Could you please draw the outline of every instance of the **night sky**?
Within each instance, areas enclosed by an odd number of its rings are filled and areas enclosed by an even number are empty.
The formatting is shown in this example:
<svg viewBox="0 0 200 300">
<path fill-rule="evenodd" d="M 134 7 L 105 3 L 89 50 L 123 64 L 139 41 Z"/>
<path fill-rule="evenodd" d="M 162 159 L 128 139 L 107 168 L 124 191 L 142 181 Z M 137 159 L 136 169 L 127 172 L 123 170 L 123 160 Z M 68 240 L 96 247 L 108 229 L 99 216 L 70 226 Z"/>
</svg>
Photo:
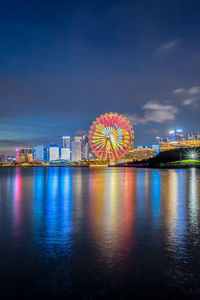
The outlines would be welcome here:
<svg viewBox="0 0 200 300">
<path fill-rule="evenodd" d="M 124 114 L 134 123 L 136 145 L 150 145 L 155 143 L 154 137 L 158 135 L 166 136 L 170 128 L 182 128 L 186 133 L 192 130 L 200 131 L 199 121 L 200 87 L 200 0 L 157 0 L 119 1 L 115 0 L 83 1 L 18 1 L 14 1 L 1 1 L 0 20 L 0 152 L 13 152 L 17 146 L 33 146 L 39 144 L 60 143 L 62 135 L 72 135 L 87 131 L 96 117 L 105 112 L 116 112 Z"/>
</svg>

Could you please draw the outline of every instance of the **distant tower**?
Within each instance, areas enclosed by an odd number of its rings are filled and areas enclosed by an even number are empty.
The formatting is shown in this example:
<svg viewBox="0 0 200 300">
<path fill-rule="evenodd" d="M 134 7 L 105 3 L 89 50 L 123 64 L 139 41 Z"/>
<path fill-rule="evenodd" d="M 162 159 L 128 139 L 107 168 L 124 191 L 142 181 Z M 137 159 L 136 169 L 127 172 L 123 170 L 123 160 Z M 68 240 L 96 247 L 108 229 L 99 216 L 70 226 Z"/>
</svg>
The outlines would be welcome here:
<svg viewBox="0 0 200 300">
<path fill-rule="evenodd" d="M 46 160 L 44 158 L 44 146 L 40 145 L 42 146 L 38 146 L 34 147 L 34 161 L 42 161 Z"/>
<path fill-rule="evenodd" d="M 170 136 L 170 142 L 172 142 L 183 141 L 184 139 L 184 137 L 181 129 L 176 129 L 178 130 L 172 130 L 169 132 Z"/>
<path fill-rule="evenodd" d="M 188 140 L 191 141 L 195 141 L 193 140 L 199 141 L 200 139 L 200 133 L 196 133 L 192 132 L 188 134 Z"/>
<path fill-rule="evenodd" d="M 64 136 L 62 137 L 63 143 L 63 148 L 67 148 L 70 149 L 70 136 Z"/>
<path fill-rule="evenodd" d="M 61 160 L 65 160 L 70 161 L 70 149 L 68 148 L 61 148 L 60 151 L 61 149 L 61 153 L 60 158 Z"/>
<path fill-rule="evenodd" d="M 18 162 L 20 163 L 24 163 L 33 162 L 33 153 L 32 148 L 19 148 L 17 149 L 16 150 L 16 157 Z"/>
<path fill-rule="evenodd" d="M 59 147 L 56 145 L 50 145 L 49 148 L 49 161 L 58 161 L 60 157 L 59 156 Z"/>
<path fill-rule="evenodd" d="M 82 147 L 81 141 L 73 141 L 72 144 L 72 161 L 80 161 L 81 159 L 81 145 Z"/>
<path fill-rule="evenodd" d="M 83 158 L 87 160 L 89 159 L 89 145 L 90 144 L 86 143 L 84 145 L 84 150 L 83 155 L 84 157 Z"/>
<path fill-rule="evenodd" d="M 83 138 L 82 136 L 75 136 L 74 139 L 75 142 L 81 142 Z"/>
</svg>

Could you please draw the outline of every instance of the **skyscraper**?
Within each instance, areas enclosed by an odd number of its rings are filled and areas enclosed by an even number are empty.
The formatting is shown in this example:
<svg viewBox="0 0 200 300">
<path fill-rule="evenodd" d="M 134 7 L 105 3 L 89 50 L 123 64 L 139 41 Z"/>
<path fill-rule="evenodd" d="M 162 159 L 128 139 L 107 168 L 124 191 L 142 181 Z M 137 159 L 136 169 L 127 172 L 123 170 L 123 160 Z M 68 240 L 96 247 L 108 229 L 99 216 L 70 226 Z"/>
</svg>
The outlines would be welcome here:
<svg viewBox="0 0 200 300">
<path fill-rule="evenodd" d="M 34 161 L 42 161 L 46 160 L 44 158 L 44 146 L 40 145 L 42 146 L 38 146 L 34 147 Z"/>
<path fill-rule="evenodd" d="M 83 135 L 81 141 L 82 146 L 80 147 L 82 147 L 81 154 L 81 158 L 84 159 L 88 160 L 89 158 L 89 148 L 88 139 L 87 135 Z"/>
<path fill-rule="evenodd" d="M 81 142 L 83 138 L 82 136 L 75 136 L 74 139 L 74 141 L 79 142 Z"/>
<path fill-rule="evenodd" d="M 84 144 L 83 155 L 83 159 L 84 159 L 88 160 L 89 158 L 89 144 L 87 143 Z"/>
<path fill-rule="evenodd" d="M 188 140 L 191 141 L 197 140 L 198 142 L 200 139 L 200 133 L 196 133 L 192 132 L 188 134 Z"/>
<path fill-rule="evenodd" d="M 56 145 L 50 145 L 49 148 L 49 161 L 58 161 L 59 159 L 59 147 Z"/>
<path fill-rule="evenodd" d="M 72 144 L 72 161 L 80 161 L 81 159 L 81 141 L 73 141 Z"/>
<path fill-rule="evenodd" d="M 178 130 L 172 130 L 169 132 L 170 136 L 170 142 L 172 142 L 183 141 L 184 139 L 184 137 L 181 129 L 176 129 Z"/>
<path fill-rule="evenodd" d="M 69 148 L 70 150 L 70 136 L 64 136 L 62 137 L 63 143 L 63 148 Z"/>
<path fill-rule="evenodd" d="M 5 160 L 5 158 L 3 154 L 0 154 L 0 163 L 3 163 Z"/>
<path fill-rule="evenodd" d="M 70 149 L 68 148 L 61 148 L 61 153 L 60 158 L 61 160 L 65 160 L 69 161 L 70 159 Z"/>
<path fill-rule="evenodd" d="M 33 162 L 33 153 L 32 148 L 20 148 L 16 149 L 16 157 L 18 162 L 21 163 Z"/>
<path fill-rule="evenodd" d="M 12 163 L 16 162 L 16 157 L 11 155 L 8 155 L 7 158 L 7 163 Z"/>
</svg>

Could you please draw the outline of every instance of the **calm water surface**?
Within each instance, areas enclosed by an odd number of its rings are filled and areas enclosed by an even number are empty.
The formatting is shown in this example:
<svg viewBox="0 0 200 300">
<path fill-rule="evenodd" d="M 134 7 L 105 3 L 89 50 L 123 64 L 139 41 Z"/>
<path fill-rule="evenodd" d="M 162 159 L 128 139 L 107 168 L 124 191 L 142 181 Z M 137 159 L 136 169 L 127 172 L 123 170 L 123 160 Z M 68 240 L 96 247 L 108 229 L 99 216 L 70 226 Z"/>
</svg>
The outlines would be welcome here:
<svg viewBox="0 0 200 300">
<path fill-rule="evenodd" d="M 182 297 L 200 297 L 200 170 L 195 169 L 181 170 L 159 170 L 124 168 L 52 168 L 0 168 L 0 296 L 5 295 L 11 299 L 36 299 L 41 298 L 72 299 L 138 299 L 144 296 L 151 297 L 173 298 L 177 294 Z"/>
</svg>

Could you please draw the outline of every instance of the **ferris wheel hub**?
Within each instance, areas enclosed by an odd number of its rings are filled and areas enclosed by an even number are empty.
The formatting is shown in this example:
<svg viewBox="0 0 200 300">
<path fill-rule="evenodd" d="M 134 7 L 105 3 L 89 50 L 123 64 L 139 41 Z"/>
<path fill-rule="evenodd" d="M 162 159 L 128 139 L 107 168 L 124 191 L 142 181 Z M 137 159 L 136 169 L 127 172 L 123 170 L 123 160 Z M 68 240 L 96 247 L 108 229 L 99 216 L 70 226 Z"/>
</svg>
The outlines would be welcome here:
<svg viewBox="0 0 200 300">
<path fill-rule="evenodd" d="M 113 137 L 109 132 L 106 137 L 108 139 L 112 139 Z"/>
</svg>

